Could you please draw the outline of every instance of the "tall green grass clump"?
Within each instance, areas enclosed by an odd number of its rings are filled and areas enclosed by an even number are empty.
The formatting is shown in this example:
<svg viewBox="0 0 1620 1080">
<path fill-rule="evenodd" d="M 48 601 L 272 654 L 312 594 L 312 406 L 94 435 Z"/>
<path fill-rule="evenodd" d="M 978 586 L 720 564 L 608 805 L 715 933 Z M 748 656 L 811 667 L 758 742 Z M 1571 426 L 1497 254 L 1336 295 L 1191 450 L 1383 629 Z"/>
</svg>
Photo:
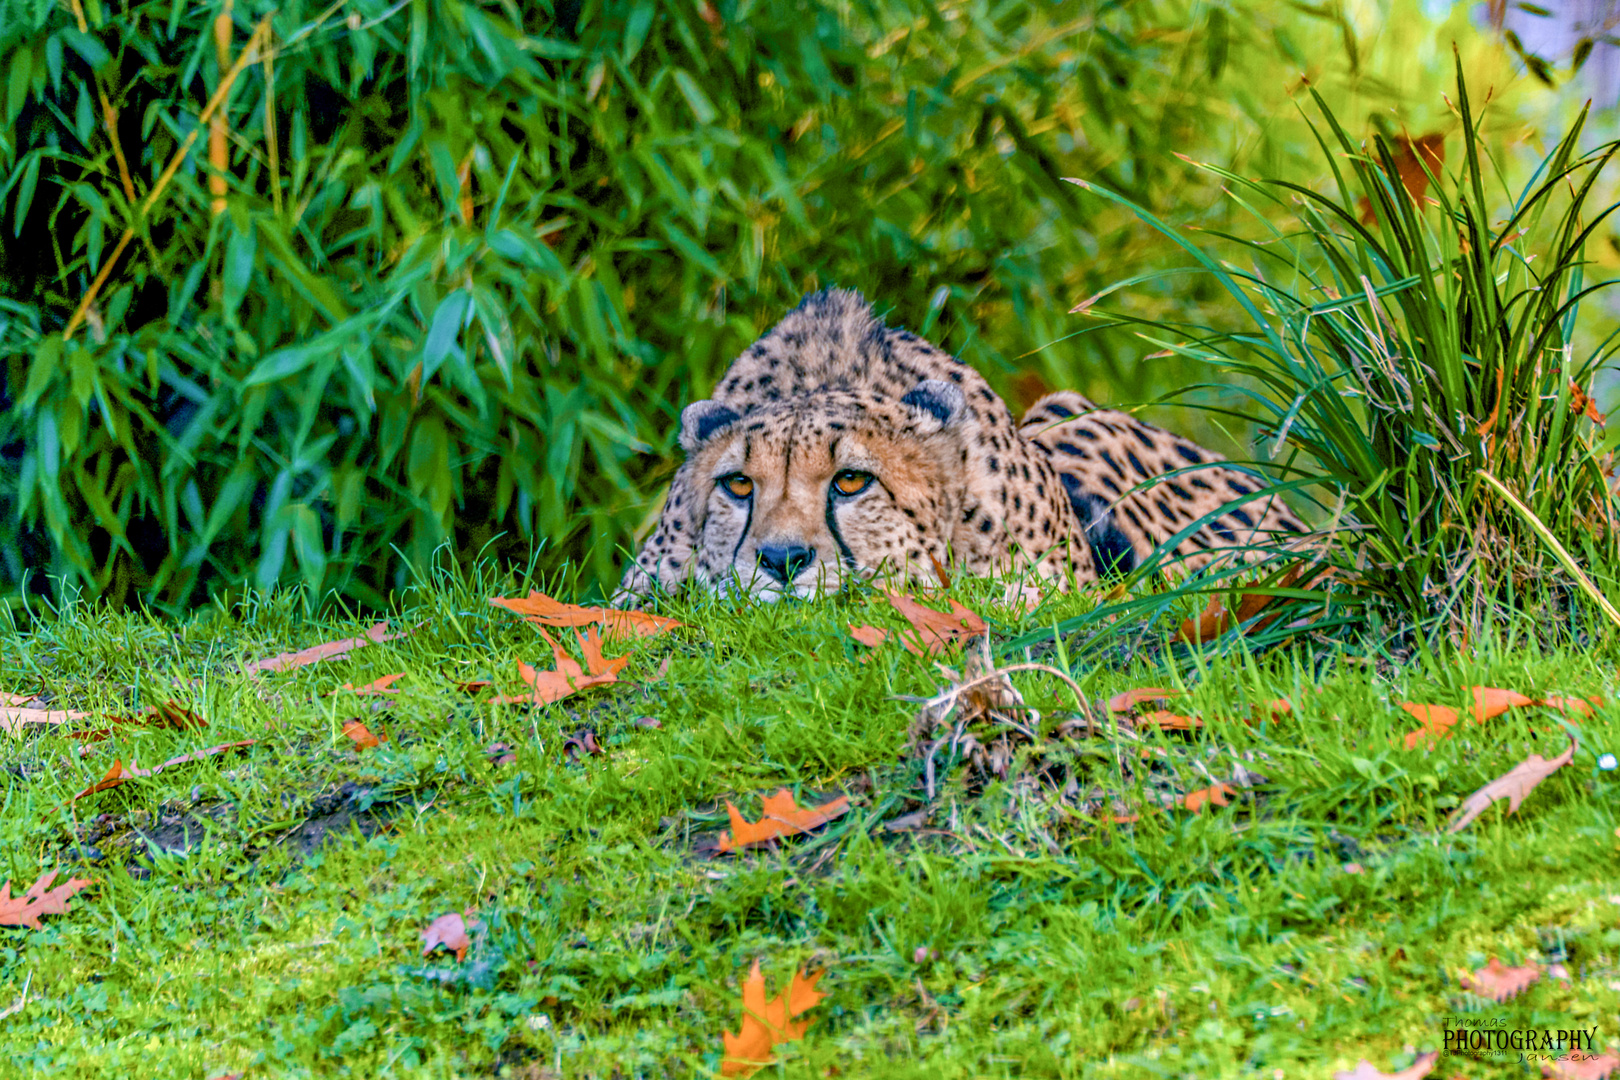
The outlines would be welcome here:
<svg viewBox="0 0 1620 1080">
<path fill-rule="evenodd" d="M 1489 155 L 1458 62 L 1453 131 L 1421 141 L 1378 133 L 1365 143 L 1355 141 L 1313 90 L 1322 121 L 1315 130 L 1333 178 L 1327 193 L 1285 180 L 1255 180 L 1207 165 L 1266 229 L 1261 240 L 1220 234 L 1243 252 L 1243 265 L 1220 258 L 1139 206 L 1136 212 L 1194 257 L 1240 307 L 1246 322 L 1237 330 L 1113 315 L 1161 346 L 1211 365 L 1248 400 L 1275 469 L 1293 484 L 1310 485 L 1321 503 L 1328 551 L 1348 580 L 1393 603 L 1406 624 L 1457 633 L 1545 588 L 1580 588 L 1613 621 L 1620 619 L 1593 579 L 1612 574 L 1616 555 L 1615 511 L 1597 415 L 1587 398 L 1594 372 L 1614 354 L 1614 339 L 1586 340 L 1581 305 L 1612 282 L 1588 279 L 1586 249 L 1615 206 L 1593 206 L 1595 185 L 1620 143 L 1580 150 L 1585 111 L 1519 189 L 1509 188 L 1504 165 Z M 1103 198 L 1129 204 L 1115 192 L 1086 185 Z M 1292 227 L 1275 225 L 1283 211 L 1292 216 Z"/>
</svg>

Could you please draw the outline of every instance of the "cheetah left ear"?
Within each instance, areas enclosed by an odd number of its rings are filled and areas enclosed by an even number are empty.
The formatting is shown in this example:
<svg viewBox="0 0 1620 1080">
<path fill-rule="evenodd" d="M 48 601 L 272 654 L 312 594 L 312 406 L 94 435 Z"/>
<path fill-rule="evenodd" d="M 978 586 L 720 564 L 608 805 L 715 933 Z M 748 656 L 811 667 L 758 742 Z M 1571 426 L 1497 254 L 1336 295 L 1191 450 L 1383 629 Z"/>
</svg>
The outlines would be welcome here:
<svg viewBox="0 0 1620 1080">
<path fill-rule="evenodd" d="M 702 400 L 690 404 L 682 410 L 679 443 L 688 454 L 693 454 L 715 434 L 734 423 L 740 418 L 736 411 L 718 401 Z"/>
<path fill-rule="evenodd" d="M 911 408 L 925 425 L 935 425 L 932 430 L 940 430 L 949 426 L 961 415 L 965 402 L 961 389 L 955 384 L 941 380 L 925 379 L 900 399 L 900 403 Z"/>
</svg>

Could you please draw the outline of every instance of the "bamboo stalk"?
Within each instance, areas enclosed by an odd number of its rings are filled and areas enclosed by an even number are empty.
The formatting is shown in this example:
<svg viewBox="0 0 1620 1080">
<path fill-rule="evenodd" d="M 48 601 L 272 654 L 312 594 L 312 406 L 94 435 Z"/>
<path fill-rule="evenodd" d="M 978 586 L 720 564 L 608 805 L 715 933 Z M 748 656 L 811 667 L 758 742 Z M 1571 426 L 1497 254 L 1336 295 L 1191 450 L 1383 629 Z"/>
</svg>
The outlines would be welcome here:
<svg viewBox="0 0 1620 1080">
<path fill-rule="evenodd" d="M 132 206 L 136 198 L 133 180 L 117 132 L 118 111 L 111 103 L 104 88 L 98 79 L 98 92 L 104 121 L 119 171 L 121 184 L 128 201 Z"/>
<path fill-rule="evenodd" d="M 476 146 L 470 148 L 457 169 L 457 176 L 459 192 L 458 211 L 464 225 L 471 225 L 474 211 L 474 203 L 471 190 L 471 170 L 476 150 Z"/>
<path fill-rule="evenodd" d="M 279 219 L 282 212 L 282 197 L 280 184 L 279 149 L 274 102 L 275 94 L 274 71 L 274 50 L 267 50 L 263 61 L 266 86 L 264 125 L 271 176 L 271 186 L 274 212 Z"/>
<path fill-rule="evenodd" d="M 271 30 L 271 19 L 267 15 L 256 27 L 248 42 L 200 114 L 197 126 L 191 131 L 172 157 L 139 209 L 140 218 L 145 219 L 163 194 L 197 139 L 202 127 L 221 106 L 240 72 L 257 58 L 256 51 L 268 40 Z M 135 235 L 135 228 L 126 229 L 118 244 L 76 309 L 63 332 L 63 339 L 68 341 L 83 322 L 90 307 L 109 276 L 111 267 Z"/>
<path fill-rule="evenodd" d="M 229 130 L 225 110 L 221 109 L 209 120 L 209 162 L 208 187 L 212 196 L 211 211 L 216 216 L 224 212 L 227 206 L 229 154 L 228 150 Z M 224 72 L 230 67 L 230 42 L 232 26 L 231 16 L 232 0 L 224 0 L 222 8 L 212 23 L 220 72 Z"/>
</svg>

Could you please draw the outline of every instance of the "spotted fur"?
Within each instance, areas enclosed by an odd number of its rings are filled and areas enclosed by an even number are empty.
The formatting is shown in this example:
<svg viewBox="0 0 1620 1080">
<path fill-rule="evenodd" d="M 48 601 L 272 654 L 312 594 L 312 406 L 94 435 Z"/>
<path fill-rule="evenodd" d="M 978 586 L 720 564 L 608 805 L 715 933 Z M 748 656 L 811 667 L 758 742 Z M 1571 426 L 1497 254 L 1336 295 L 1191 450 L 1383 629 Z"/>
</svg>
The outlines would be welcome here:
<svg viewBox="0 0 1620 1080">
<path fill-rule="evenodd" d="M 1089 582 L 1108 572 L 1131 569 L 1191 520 L 1260 490 L 1258 482 L 1183 439 L 1065 391 L 1040 400 L 1017 426 L 1005 404 L 974 369 L 904 329 L 886 328 L 858 293 L 828 289 L 810 296 L 735 360 L 710 399 L 691 404 L 682 412 L 680 442 L 688 457 L 677 472 L 655 531 L 625 573 L 616 602 L 629 603 L 688 582 L 719 591 L 739 588 L 765 599 L 836 591 L 848 580 L 889 573 L 908 579 L 932 578 L 935 562 L 978 576 L 1033 566 L 1043 576 Z M 1190 566 L 1202 566 L 1218 551 L 1254 543 L 1270 531 L 1303 532 L 1303 526 L 1275 496 L 1262 496 L 1207 523 L 1176 548 Z M 1139 481 L 1165 478 L 1138 491 Z"/>
</svg>

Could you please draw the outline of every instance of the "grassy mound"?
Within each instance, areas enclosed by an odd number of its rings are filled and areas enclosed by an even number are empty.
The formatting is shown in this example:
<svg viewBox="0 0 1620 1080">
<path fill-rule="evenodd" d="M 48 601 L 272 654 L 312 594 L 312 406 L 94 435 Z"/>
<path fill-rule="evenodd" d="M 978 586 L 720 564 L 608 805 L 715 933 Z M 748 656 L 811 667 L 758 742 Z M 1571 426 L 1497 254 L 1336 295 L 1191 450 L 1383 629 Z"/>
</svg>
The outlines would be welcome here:
<svg viewBox="0 0 1620 1080">
<path fill-rule="evenodd" d="M 488 699 L 525 690 L 517 665 L 554 666 L 538 628 L 487 602 L 528 585 L 489 577 L 437 580 L 391 622 L 402 635 L 283 673 L 244 674 L 241 663 L 360 633 L 364 624 L 306 621 L 293 598 L 209 610 L 183 624 L 71 606 L 4 640 L 0 688 L 50 706 L 124 715 L 172 699 L 207 727 L 115 726 L 102 742 L 70 737 L 98 718 L 1 735 L 0 875 L 20 889 L 51 868 L 96 882 L 39 929 L 0 928 L 0 1011 L 0 1057 L 26 1076 L 706 1076 L 721 1068 L 722 1035 L 742 1023 L 741 982 L 758 959 L 774 994 L 796 970 L 826 969 L 806 1037 L 776 1047 L 781 1076 L 1317 1076 L 1365 1058 L 1390 1071 L 1472 1016 L 1522 1028 L 1617 1027 L 1617 782 L 1597 756 L 1620 745 L 1614 706 L 1588 715 L 1528 705 L 1408 749 L 1409 702 L 1467 708 L 1471 685 L 1614 700 L 1620 650 L 1612 639 L 1564 649 L 1509 623 L 1470 651 L 1397 666 L 1375 656 L 1323 670 L 1305 655 L 1163 660 L 1181 609 L 1123 648 L 1072 666 L 1081 696 L 1040 670 L 1015 671 L 1010 682 L 1040 717 L 998 762 L 960 738 L 934 752 L 935 794 L 929 799 L 916 714 L 952 677 L 892 639 L 874 650 L 852 640 L 849 626 L 905 627 L 881 595 L 769 607 L 674 603 L 665 612 L 686 625 L 655 637 L 605 640 L 605 659 L 628 659 L 616 680 L 533 710 Z M 811 832 L 731 855 L 715 851 L 730 801 L 749 819 L 782 786 L 806 806 L 846 795 L 852 810 Z M 1051 597 L 1027 613 L 992 582 L 964 582 L 948 594 L 985 617 L 998 645 L 1094 611 L 1095 597 Z M 1456 834 L 1444 830 L 1465 797 L 1533 752 L 1554 757 L 1575 733 L 1581 749 L 1511 815 L 1498 805 Z M 1192 728 L 1112 721 L 1105 699 L 1142 685 L 1190 691 L 1162 707 L 1203 722 Z M 117 760 L 143 766 L 243 739 L 255 744 L 76 799 Z M 1463 988 L 1491 958 L 1545 972 L 1524 994 L 1500 1005 Z M 466 910 L 476 922 L 465 958 L 422 953 L 423 933 L 438 916 Z M 392 698 L 331 691 L 400 672 Z M 343 729 L 355 717 L 388 740 L 360 750 Z M 1222 782 L 1228 795 L 1189 811 L 1184 796 Z M 976 720 L 982 749 L 1009 726 Z M 1061 650 L 1034 650 L 1032 661 L 1065 664 Z M 547 631 L 577 658 L 574 631 Z"/>
</svg>

